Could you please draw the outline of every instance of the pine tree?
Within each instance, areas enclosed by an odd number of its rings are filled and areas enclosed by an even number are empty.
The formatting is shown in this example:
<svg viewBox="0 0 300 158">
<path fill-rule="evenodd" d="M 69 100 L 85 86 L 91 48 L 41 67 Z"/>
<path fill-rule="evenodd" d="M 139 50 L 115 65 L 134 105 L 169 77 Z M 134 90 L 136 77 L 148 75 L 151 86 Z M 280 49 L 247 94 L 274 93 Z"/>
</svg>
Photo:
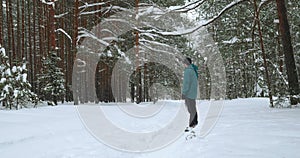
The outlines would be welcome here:
<svg viewBox="0 0 300 158">
<path fill-rule="evenodd" d="M 42 100 L 49 100 L 48 105 L 56 105 L 59 100 L 63 101 L 64 96 L 66 91 L 65 88 L 64 84 L 65 82 L 64 78 L 64 74 L 62 73 L 61 68 L 58 67 L 58 63 L 61 59 L 57 55 L 56 51 L 52 51 L 48 56 L 48 57 L 43 59 L 43 65 L 42 72 L 43 73 L 38 76 L 38 82 L 41 93 Z"/>
<path fill-rule="evenodd" d="M 1 58 L 1 76 L 0 87 L 2 91 L 1 90 L 0 96 L 0 100 L 5 107 L 8 108 L 12 109 L 13 105 L 13 84 L 12 82 L 13 80 L 12 72 L 11 71 L 9 62 L 8 57 L 5 52 L 5 48 L 1 48 L 0 54 Z"/>
<path fill-rule="evenodd" d="M 8 91 L 6 91 L 8 87 L 6 85 L 6 71 L 9 66 L 8 61 L 7 63 L 8 59 L 8 58 L 6 54 L 5 50 L 0 44 L 0 88 L 2 91 L 0 94 L 0 102 L 1 102 L 3 106 L 7 106 L 6 103 L 6 92 Z"/>
<path fill-rule="evenodd" d="M 16 107 L 16 109 L 22 108 L 27 106 L 29 102 L 33 103 L 36 105 L 38 101 L 38 98 L 36 94 L 31 91 L 31 85 L 27 79 L 27 70 L 26 63 L 24 60 L 21 66 L 14 66 L 12 69 L 13 79 L 14 79 L 12 83 L 14 88 L 14 104 Z"/>
<path fill-rule="evenodd" d="M 27 106 L 30 102 L 33 103 L 37 104 L 38 98 L 37 100 L 37 95 L 33 93 L 30 89 L 31 89 L 31 86 L 27 79 L 27 74 L 26 63 L 24 60 L 21 66 L 13 66 L 11 69 L 9 63 L 8 58 L 5 53 L 5 49 L 4 48 L 0 48 L 1 63 L 0 70 L 1 74 L 0 87 L 3 90 L 0 94 L 0 100 L 5 107 L 12 109 L 13 106 L 17 109 L 24 107 L 28 107 Z"/>
<path fill-rule="evenodd" d="M 1 76 L 1 87 L 2 91 L 0 95 L 0 100 L 6 108 L 8 108 L 12 109 L 13 105 L 13 95 L 13 82 L 12 84 L 13 78 L 12 73 L 10 68 L 7 66 L 2 70 L 3 72 Z"/>
</svg>

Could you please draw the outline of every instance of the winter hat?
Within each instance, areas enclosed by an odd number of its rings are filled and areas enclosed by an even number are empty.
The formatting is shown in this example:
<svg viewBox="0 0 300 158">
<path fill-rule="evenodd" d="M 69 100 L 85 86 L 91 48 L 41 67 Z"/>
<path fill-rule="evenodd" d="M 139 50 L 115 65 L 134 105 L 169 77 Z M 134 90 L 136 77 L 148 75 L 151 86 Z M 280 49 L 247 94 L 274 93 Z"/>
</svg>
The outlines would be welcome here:
<svg viewBox="0 0 300 158">
<path fill-rule="evenodd" d="M 188 65 L 192 64 L 192 62 L 191 58 L 187 57 L 186 58 L 183 62 L 185 62 L 183 63 Z"/>
</svg>

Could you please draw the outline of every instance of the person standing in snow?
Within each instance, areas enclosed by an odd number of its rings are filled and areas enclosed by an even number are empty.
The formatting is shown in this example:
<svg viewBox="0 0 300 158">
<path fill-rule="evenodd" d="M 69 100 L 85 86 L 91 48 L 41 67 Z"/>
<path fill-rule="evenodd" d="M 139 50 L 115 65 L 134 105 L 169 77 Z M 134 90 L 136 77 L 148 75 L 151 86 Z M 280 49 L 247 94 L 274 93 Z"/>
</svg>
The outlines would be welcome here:
<svg viewBox="0 0 300 158">
<path fill-rule="evenodd" d="M 198 123 L 198 118 L 196 106 L 197 89 L 198 85 L 198 68 L 196 65 L 192 64 L 192 62 L 191 58 L 187 57 L 184 61 L 185 68 L 184 73 L 183 83 L 182 92 L 182 99 L 186 100 L 185 101 L 185 104 L 188 110 L 190 116 L 189 121 L 189 128 L 188 126 L 185 130 L 185 132 L 187 132 L 193 129 Z"/>
</svg>

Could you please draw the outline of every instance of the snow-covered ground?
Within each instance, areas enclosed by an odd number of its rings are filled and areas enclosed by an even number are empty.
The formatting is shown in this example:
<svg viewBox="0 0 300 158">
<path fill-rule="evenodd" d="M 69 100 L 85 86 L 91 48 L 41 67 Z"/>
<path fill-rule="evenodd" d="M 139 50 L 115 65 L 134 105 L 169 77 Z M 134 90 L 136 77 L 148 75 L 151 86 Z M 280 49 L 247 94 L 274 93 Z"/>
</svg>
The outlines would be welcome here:
<svg viewBox="0 0 300 158">
<path fill-rule="evenodd" d="M 61 105 L 54 107 L 42 107 L 35 109 L 25 109 L 14 111 L 0 110 L 0 158 L 16 158 L 20 157 L 29 158 L 121 158 L 154 158 L 158 157 L 167 158 L 185 158 L 189 157 L 198 158 L 228 158 L 241 157 L 251 158 L 255 157 L 264 158 L 293 158 L 297 157 L 300 144 L 300 109 L 270 109 L 268 106 L 268 99 L 262 98 L 253 98 L 251 99 L 238 99 L 229 101 L 225 101 L 224 109 L 216 125 L 209 135 L 204 138 L 198 138 L 188 141 L 182 136 L 173 143 L 164 148 L 156 151 L 144 153 L 137 153 L 125 152 L 113 149 L 95 139 L 88 131 L 82 122 L 75 107 L 71 105 Z M 152 123 L 151 128 L 158 128 L 172 117 L 168 111 L 172 111 L 174 107 L 174 101 L 166 101 L 166 105 L 160 113 L 161 117 L 159 117 Z M 201 120 L 209 106 L 208 101 L 198 101 L 197 105 Z M 121 114 L 113 114 L 115 110 L 110 110 L 111 114 L 118 117 L 114 117 L 115 121 L 119 119 L 125 121 Z M 104 106 L 109 110 L 113 106 Z M 130 127 L 133 124 L 127 123 Z"/>
</svg>

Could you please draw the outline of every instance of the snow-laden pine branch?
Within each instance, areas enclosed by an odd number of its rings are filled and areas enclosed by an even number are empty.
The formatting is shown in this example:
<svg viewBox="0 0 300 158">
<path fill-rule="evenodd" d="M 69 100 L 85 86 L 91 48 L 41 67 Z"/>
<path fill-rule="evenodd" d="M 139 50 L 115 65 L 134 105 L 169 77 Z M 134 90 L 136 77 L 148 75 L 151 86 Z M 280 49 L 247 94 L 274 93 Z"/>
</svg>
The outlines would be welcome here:
<svg viewBox="0 0 300 158">
<path fill-rule="evenodd" d="M 53 16 L 56 18 L 62 18 L 64 16 L 69 14 L 69 12 L 67 12 L 57 15 Z"/>
</svg>

